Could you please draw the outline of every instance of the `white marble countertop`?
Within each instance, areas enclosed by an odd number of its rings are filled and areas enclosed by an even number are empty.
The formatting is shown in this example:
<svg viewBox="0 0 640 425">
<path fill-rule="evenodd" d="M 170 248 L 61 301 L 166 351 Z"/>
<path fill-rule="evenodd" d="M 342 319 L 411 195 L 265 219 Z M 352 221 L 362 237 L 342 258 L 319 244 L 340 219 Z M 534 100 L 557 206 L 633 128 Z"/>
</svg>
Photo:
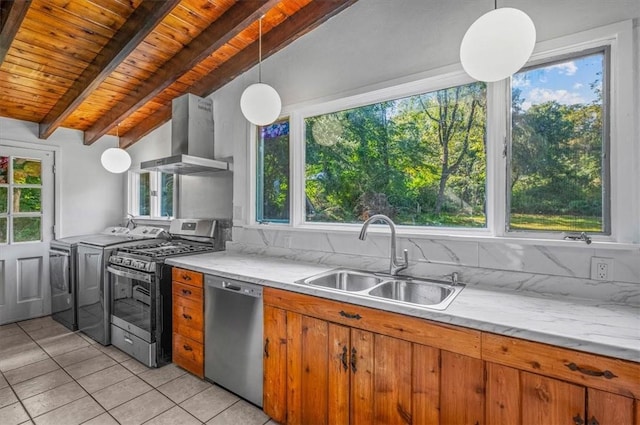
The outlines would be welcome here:
<svg viewBox="0 0 640 425">
<path fill-rule="evenodd" d="M 294 283 L 304 278 L 336 268 L 335 266 L 324 266 L 292 261 L 287 259 L 223 251 L 219 252 L 166 259 L 169 264 L 209 274 L 322 297 L 395 312 L 436 321 L 530 340 L 612 357 L 640 362 L 640 313 L 637 308 L 588 300 L 535 296 L 530 293 L 506 292 L 485 289 L 475 286 L 467 286 L 444 311 L 394 304 L 374 297 L 358 297 L 349 293 Z"/>
</svg>

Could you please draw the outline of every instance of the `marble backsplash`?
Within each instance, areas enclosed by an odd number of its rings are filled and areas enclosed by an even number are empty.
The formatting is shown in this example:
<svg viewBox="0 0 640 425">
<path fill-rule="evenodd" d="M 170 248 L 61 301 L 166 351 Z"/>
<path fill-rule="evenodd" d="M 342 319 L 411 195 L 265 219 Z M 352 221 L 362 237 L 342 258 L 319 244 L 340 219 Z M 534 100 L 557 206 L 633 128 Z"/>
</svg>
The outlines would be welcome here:
<svg viewBox="0 0 640 425">
<path fill-rule="evenodd" d="M 530 292 L 543 295 L 597 300 L 609 303 L 640 306 L 640 248 L 628 250 L 603 250 L 598 248 L 551 246 L 494 242 L 464 241 L 419 237 L 398 237 L 398 251 L 408 249 L 410 267 L 403 274 L 448 280 L 453 272 L 458 272 L 461 281 L 469 285 L 485 286 L 497 290 Z M 227 250 L 287 258 L 291 260 L 377 271 L 389 271 L 389 234 L 370 233 L 365 241 L 360 241 L 355 234 L 344 232 L 336 233 L 279 229 L 262 229 L 233 227 L 233 242 L 227 243 Z M 591 260 L 594 256 L 614 259 L 613 280 L 604 282 L 590 279 Z"/>
</svg>

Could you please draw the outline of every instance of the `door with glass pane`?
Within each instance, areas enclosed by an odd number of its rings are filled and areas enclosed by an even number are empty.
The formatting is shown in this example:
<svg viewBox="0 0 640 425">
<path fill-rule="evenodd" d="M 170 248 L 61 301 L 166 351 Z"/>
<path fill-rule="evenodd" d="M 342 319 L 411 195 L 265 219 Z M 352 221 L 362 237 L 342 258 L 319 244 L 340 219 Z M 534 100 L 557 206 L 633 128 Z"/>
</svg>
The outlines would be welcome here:
<svg viewBox="0 0 640 425">
<path fill-rule="evenodd" d="M 53 235 L 53 152 L 20 148 L 0 145 L 0 324 L 41 316 L 50 313 L 50 296 L 48 254 L 49 245 Z"/>
</svg>

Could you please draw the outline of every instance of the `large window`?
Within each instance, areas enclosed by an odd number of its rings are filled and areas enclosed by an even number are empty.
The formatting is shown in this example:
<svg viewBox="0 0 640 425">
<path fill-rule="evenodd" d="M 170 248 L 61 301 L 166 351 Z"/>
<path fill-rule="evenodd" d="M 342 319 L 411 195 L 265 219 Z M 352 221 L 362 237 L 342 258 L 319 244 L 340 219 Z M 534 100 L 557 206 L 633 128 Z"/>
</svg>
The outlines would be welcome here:
<svg viewBox="0 0 640 425">
<path fill-rule="evenodd" d="M 606 51 L 599 51 L 540 65 L 517 73 L 512 80 L 512 144 L 511 148 L 509 226 L 510 230 L 609 233 L 609 191 L 608 157 L 606 100 Z"/>
<path fill-rule="evenodd" d="M 139 171 L 129 171 L 129 213 L 135 216 L 150 217 L 174 217 L 174 212 L 173 206 L 174 202 L 174 175 L 157 172 Z"/>
<path fill-rule="evenodd" d="M 486 138 L 486 92 L 484 83 L 473 83 L 327 114 L 305 118 L 306 174 L 305 193 L 315 213 L 308 215 L 307 220 L 314 222 L 353 223 L 364 221 L 373 214 L 385 214 L 399 224 L 423 226 L 456 227 L 486 227 L 485 204 L 486 168 L 485 142 Z"/>
<path fill-rule="evenodd" d="M 305 104 L 287 109 L 288 119 L 257 129 L 256 162 L 255 222 L 281 222 L 291 226 L 328 229 L 350 228 L 376 213 L 392 217 L 404 233 L 503 237 L 561 240 L 573 233 L 585 232 L 599 241 L 636 243 L 640 230 L 638 207 L 637 135 L 633 133 L 635 80 L 630 52 L 633 44 L 630 22 L 540 43 L 529 64 L 509 79 L 487 84 L 471 81 L 463 71 L 430 72 L 430 77 L 314 104 Z"/>
</svg>

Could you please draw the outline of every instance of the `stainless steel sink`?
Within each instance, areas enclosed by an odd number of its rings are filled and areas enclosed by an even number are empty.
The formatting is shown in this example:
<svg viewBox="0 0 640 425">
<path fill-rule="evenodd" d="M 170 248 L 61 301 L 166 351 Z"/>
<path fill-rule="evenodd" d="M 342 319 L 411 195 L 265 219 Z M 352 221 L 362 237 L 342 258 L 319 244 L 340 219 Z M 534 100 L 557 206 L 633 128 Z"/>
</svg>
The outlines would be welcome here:
<svg viewBox="0 0 640 425">
<path fill-rule="evenodd" d="M 351 292 L 363 291 L 371 288 L 382 282 L 384 279 L 373 274 L 357 271 L 339 269 L 341 270 L 334 270 L 310 277 L 303 280 L 300 283 Z"/>
<path fill-rule="evenodd" d="M 369 295 L 401 302 L 421 305 L 426 306 L 432 306 L 440 304 L 453 294 L 454 290 L 452 286 L 425 281 L 409 280 L 391 280 L 385 282 L 368 292 Z"/>
<path fill-rule="evenodd" d="M 348 292 L 359 297 L 375 298 L 394 304 L 416 306 L 439 310 L 444 310 L 465 286 L 457 282 L 457 273 L 453 274 L 451 283 L 448 282 L 377 274 L 347 269 L 336 269 L 306 278 L 295 283 L 321 287 L 329 289 Z"/>
</svg>

